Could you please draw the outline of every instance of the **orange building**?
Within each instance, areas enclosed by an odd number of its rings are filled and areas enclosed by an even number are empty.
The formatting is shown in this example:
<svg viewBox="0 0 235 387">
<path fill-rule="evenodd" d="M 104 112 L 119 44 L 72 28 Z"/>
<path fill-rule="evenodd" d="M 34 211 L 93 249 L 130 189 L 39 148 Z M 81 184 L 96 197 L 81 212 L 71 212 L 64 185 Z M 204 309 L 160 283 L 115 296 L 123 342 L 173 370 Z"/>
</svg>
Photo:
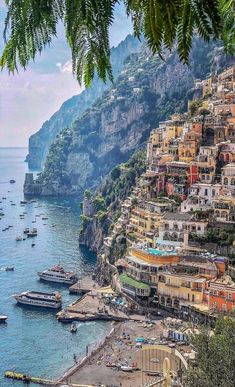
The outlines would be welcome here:
<svg viewBox="0 0 235 387">
<path fill-rule="evenodd" d="M 231 279 L 229 276 L 227 276 L 220 279 L 210 283 L 209 292 L 209 309 L 214 312 L 221 313 L 230 313 L 234 311 L 235 311 L 235 284 Z"/>
<path fill-rule="evenodd" d="M 191 122 L 190 127 L 190 131 L 196 133 L 201 136 L 202 135 L 202 131 L 203 127 L 202 123 L 198 122 Z"/>
</svg>

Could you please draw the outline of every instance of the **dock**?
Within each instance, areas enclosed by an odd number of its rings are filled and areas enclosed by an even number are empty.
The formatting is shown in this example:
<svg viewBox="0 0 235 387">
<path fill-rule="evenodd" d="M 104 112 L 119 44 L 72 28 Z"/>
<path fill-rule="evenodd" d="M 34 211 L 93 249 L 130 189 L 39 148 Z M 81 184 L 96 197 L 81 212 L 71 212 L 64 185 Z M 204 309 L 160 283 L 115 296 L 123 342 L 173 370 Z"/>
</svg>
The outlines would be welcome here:
<svg viewBox="0 0 235 387">
<path fill-rule="evenodd" d="M 98 289 L 100 288 L 98 284 L 89 276 L 87 276 L 82 279 L 79 279 L 76 283 L 69 287 L 69 292 L 72 294 L 84 294 L 96 289 Z"/>
<path fill-rule="evenodd" d="M 67 307 L 67 308 L 57 313 L 57 319 L 64 323 L 68 323 L 74 321 L 79 321 L 81 322 L 98 320 L 115 321 L 124 321 L 129 318 L 127 314 L 120 310 L 111 308 L 111 307 L 103 303 L 102 294 L 105 293 L 112 292 L 111 287 L 106 288 L 94 289 L 91 292 L 87 293 L 75 302 Z"/>
<path fill-rule="evenodd" d="M 23 382 L 25 384 L 29 384 L 30 382 L 46 386 L 52 386 L 54 385 L 56 381 L 37 377 L 32 377 L 26 374 L 16 372 L 12 371 L 7 371 L 4 373 L 4 377 L 7 378 Z"/>
</svg>

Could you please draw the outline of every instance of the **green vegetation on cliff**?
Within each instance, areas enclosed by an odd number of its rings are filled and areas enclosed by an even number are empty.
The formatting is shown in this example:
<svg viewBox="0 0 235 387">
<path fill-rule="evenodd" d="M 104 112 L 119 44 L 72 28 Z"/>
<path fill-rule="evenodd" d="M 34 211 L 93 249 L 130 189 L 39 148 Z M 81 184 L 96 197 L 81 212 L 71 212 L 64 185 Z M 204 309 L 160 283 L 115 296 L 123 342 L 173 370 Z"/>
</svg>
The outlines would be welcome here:
<svg viewBox="0 0 235 387">
<path fill-rule="evenodd" d="M 41 169 L 45 161 L 51 145 L 55 140 L 57 135 L 62 132 L 65 128 L 70 127 L 75 120 L 82 116 L 85 111 L 92 106 L 97 99 L 102 96 L 103 92 L 109 88 L 111 84 L 111 82 L 103 83 L 96 75 L 91 86 L 83 91 L 78 95 L 74 96 L 63 103 L 59 110 L 53 114 L 51 118 L 45 122 L 39 130 L 29 138 L 29 152 L 27 159 L 30 168 L 37 169 Z M 138 52 L 142 43 L 131 35 L 128 35 L 125 40 L 121 42 L 118 46 L 111 49 L 111 60 L 114 80 L 122 68 L 124 60 L 132 53 Z"/>
<path fill-rule="evenodd" d="M 230 64 L 230 58 L 225 58 L 221 51 L 218 43 L 205 44 L 199 39 L 195 37 L 191 57 L 191 67 L 184 65 L 179 61 L 176 51 L 167 54 L 165 64 L 161 61 L 159 57 L 150 53 L 144 46 L 139 53 L 131 55 L 126 61 L 123 69 L 111 88 L 104 93 L 102 97 L 73 124 L 68 145 L 63 146 L 63 139 L 67 140 L 68 133 L 66 130 L 60 134 L 50 151 L 47 160 L 45 169 L 42 175 L 42 181 L 47 183 L 47 192 L 58 192 L 63 194 L 80 192 L 87 188 L 95 188 L 100 185 L 104 178 L 115 166 L 126 161 L 147 139 L 151 130 L 159 124 L 159 122 L 175 112 L 184 112 L 187 106 L 188 100 L 192 98 L 195 92 L 194 87 L 194 79 L 199 78 L 204 79 L 210 72 L 226 67 Z M 54 164 L 60 164 L 62 172 L 58 170 L 58 166 Z M 66 190 L 64 190 L 64 182 L 66 182 Z"/>
</svg>

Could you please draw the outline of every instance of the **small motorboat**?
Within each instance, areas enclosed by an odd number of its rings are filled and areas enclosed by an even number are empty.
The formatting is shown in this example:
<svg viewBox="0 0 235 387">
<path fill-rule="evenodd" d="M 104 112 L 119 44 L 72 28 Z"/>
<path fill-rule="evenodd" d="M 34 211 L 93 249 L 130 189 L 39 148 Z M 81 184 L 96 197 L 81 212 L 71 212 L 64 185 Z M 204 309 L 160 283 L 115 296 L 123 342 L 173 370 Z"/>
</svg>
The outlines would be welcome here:
<svg viewBox="0 0 235 387">
<path fill-rule="evenodd" d="M 16 181 L 13 179 L 12 178 L 9 182 L 10 184 L 14 184 Z"/>
<path fill-rule="evenodd" d="M 32 242 L 31 247 L 34 247 L 35 245 L 35 243 L 33 243 Z"/>
<path fill-rule="evenodd" d="M 133 367 L 128 365 L 124 365 L 120 367 L 121 370 L 125 372 L 132 372 L 133 371 Z"/>
<path fill-rule="evenodd" d="M 5 323 L 8 318 L 8 316 L 4 315 L 0 315 L 0 323 Z"/>
<path fill-rule="evenodd" d="M 72 323 L 70 327 L 70 332 L 72 333 L 76 333 L 77 331 L 77 327 L 76 322 L 72 322 Z"/>
<path fill-rule="evenodd" d="M 33 237 L 37 236 L 37 230 L 38 229 L 34 228 L 32 230 L 27 233 L 27 237 Z"/>
<path fill-rule="evenodd" d="M 27 204 L 27 201 L 20 201 L 20 204 L 23 205 Z"/>
<path fill-rule="evenodd" d="M 15 206 L 16 204 L 15 203 L 11 203 L 11 206 Z"/>
<path fill-rule="evenodd" d="M 42 220 L 47 220 L 49 218 L 47 217 L 42 217 Z"/>
<path fill-rule="evenodd" d="M 22 237 L 21 236 L 17 236 L 16 239 L 16 241 L 22 241 Z"/>
<path fill-rule="evenodd" d="M 30 229 L 29 228 L 25 228 L 23 232 L 24 234 L 28 234 L 30 231 Z"/>
<path fill-rule="evenodd" d="M 6 266 L 5 271 L 14 271 L 14 267 L 7 267 Z"/>
</svg>

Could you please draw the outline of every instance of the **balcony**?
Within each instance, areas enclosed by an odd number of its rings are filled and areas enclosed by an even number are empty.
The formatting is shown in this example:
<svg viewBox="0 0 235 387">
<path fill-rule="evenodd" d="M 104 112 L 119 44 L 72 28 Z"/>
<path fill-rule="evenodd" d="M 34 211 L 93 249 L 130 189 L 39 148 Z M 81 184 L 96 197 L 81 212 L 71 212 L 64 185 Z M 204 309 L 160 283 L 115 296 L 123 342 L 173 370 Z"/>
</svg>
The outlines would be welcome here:
<svg viewBox="0 0 235 387">
<path fill-rule="evenodd" d="M 165 285 L 173 288 L 180 288 L 180 285 L 173 284 L 169 283 L 165 283 Z"/>
</svg>

